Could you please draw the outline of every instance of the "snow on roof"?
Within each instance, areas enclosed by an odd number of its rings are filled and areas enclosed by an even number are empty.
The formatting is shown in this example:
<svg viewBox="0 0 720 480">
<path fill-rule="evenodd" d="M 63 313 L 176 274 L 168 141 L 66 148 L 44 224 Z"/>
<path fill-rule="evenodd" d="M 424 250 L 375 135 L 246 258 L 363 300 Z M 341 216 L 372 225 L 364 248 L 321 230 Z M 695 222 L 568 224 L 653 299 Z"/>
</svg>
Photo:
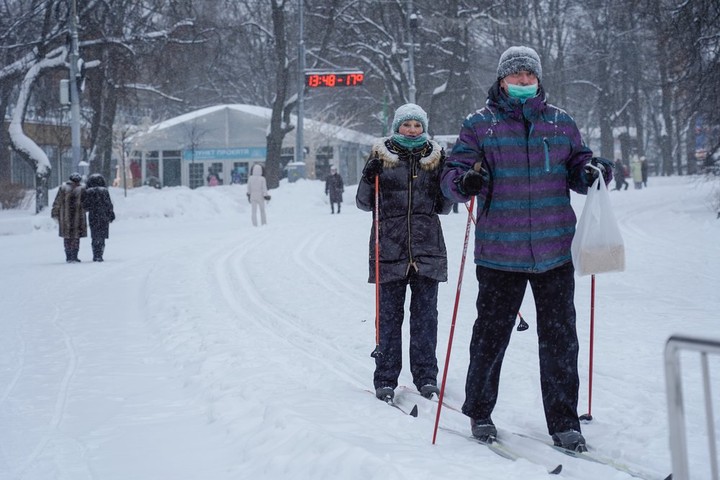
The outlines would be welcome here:
<svg viewBox="0 0 720 480">
<path fill-rule="evenodd" d="M 271 110 L 267 108 L 243 104 L 224 104 L 204 108 L 183 114 L 150 126 L 147 133 L 161 130 L 197 119 L 218 111 L 226 109 L 233 110 L 267 119 L 269 120 L 271 116 Z"/>
<path fill-rule="evenodd" d="M 145 136 L 165 130 L 171 127 L 190 122 L 219 111 L 230 110 L 259 118 L 270 122 L 272 110 L 265 107 L 243 104 L 224 104 L 204 108 L 183 114 L 150 126 L 146 132 L 136 134 L 135 139 L 139 139 Z M 372 145 L 375 141 L 375 137 L 347 128 L 305 118 L 304 123 L 304 134 L 315 134 L 349 143 L 355 143 L 363 145 Z M 297 115 L 291 115 L 291 121 L 297 125 Z M 289 134 L 294 136 L 294 131 Z"/>
</svg>

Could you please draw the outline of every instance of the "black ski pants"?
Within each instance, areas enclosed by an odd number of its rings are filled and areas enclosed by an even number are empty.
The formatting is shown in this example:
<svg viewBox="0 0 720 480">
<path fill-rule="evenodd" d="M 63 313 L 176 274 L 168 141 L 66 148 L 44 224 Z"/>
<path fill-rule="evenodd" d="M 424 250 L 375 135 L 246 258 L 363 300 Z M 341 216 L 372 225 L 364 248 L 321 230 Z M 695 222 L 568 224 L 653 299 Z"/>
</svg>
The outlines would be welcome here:
<svg viewBox="0 0 720 480">
<path fill-rule="evenodd" d="M 470 347 L 470 360 L 466 384 L 466 399 L 461 411 L 471 418 L 482 419 L 489 418 L 497 402 L 501 366 L 528 282 L 531 286 L 536 305 L 541 388 L 547 427 L 550 434 L 571 429 L 581 431 L 577 412 L 579 381 L 577 361 L 579 347 L 576 329 L 576 316 L 574 304 L 574 268 L 570 262 L 555 269 L 541 273 L 529 273 L 507 272 L 477 266 L 476 275 L 479 286 L 477 301 L 478 316 L 474 325 Z"/>
<path fill-rule="evenodd" d="M 438 284 L 436 280 L 413 273 L 405 279 L 380 284 L 380 336 L 379 355 L 375 357 L 376 365 L 374 376 L 374 388 L 389 386 L 396 389 L 402 366 L 402 329 L 405 307 L 406 292 L 409 284 L 411 293 L 410 304 L 410 345 L 409 349 L 410 369 L 414 384 L 418 389 L 427 384 L 437 385 L 438 370 L 436 354 L 438 318 L 437 304 Z"/>
</svg>

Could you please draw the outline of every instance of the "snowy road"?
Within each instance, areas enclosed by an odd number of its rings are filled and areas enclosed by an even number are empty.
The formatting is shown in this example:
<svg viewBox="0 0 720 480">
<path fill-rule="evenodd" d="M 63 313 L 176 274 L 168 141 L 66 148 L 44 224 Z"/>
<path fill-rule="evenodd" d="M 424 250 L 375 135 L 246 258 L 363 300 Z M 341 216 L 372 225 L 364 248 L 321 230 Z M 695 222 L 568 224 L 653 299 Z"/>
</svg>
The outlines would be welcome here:
<svg viewBox="0 0 720 480">
<path fill-rule="evenodd" d="M 0 251 L 0 312 L 0 480 L 94 479 L 101 480 L 280 479 L 381 479 L 548 478 L 543 466 L 528 461 L 509 462 L 457 435 L 439 432 L 437 445 L 431 444 L 436 405 L 399 388 L 398 401 L 407 407 L 417 402 L 421 414 L 416 420 L 384 406 L 364 390 L 372 388 L 374 333 L 374 287 L 366 283 L 370 215 L 353 208 L 353 188 L 346 190 L 343 214 L 330 216 L 320 182 L 298 182 L 274 191 L 266 228 L 252 228 L 242 186 L 133 192 L 125 199 L 120 190 L 111 190 L 119 220 L 112 225 L 104 263 L 64 264 L 62 245 L 49 218 L 0 211 Z M 654 478 L 663 478 L 670 470 L 662 356 L 665 341 L 673 333 L 719 338 L 720 224 L 706 208 L 708 188 L 680 178 L 652 179 L 650 189 L 611 193 L 627 249 L 627 272 L 597 277 L 593 421 L 583 427 L 591 448 L 642 469 Z M 590 480 L 629 479 L 628 475 L 575 459 L 510 434 L 515 431 L 544 436 L 534 328 L 514 335 L 505 361 L 495 422 L 513 443 L 524 446 L 536 460 L 563 465 L 563 478 Z M 455 407 L 462 404 L 468 342 L 474 314 L 475 270 L 467 263 L 445 398 Z M 449 283 L 441 285 L 438 358 L 443 369 L 466 217 L 452 214 L 443 219 L 450 264 Z M 577 278 L 578 331 L 581 341 L 581 413 L 587 409 L 589 277 Z M 692 445 L 705 445 L 698 375 L 690 375 L 687 384 Z M 468 432 L 468 419 L 453 410 L 443 408 L 442 427 Z M 710 478 L 701 452 L 690 457 L 698 478 Z M 529 289 L 521 312 L 533 327 L 534 309 Z M 89 240 L 82 240 L 80 259 L 89 259 Z M 720 361 L 713 359 L 710 367 L 720 376 Z M 582 197 L 572 197 L 577 212 L 582 209 Z M 400 384 L 412 385 L 406 368 Z"/>
</svg>

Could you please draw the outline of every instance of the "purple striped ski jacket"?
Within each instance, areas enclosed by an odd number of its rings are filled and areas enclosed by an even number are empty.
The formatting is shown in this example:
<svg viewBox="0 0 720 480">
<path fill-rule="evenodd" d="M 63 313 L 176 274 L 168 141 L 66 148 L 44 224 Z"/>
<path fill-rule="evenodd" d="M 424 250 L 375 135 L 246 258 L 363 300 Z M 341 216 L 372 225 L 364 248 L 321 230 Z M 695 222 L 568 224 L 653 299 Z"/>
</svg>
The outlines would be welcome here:
<svg viewBox="0 0 720 480">
<path fill-rule="evenodd" d="M 588 193 L 582 170 L 592 157 L 592 151 L 583 145 L 580 133 L 573 119 L 565 111 L 547 103 L 541 85 L 538 95 L 524 103 L 508 97 L 501 89 L 498 80 L 490 90 L 485 107 L 468 116 L 464 121 L 457 141 L 446 163 L 442 174 L 441 187 L 444 195 L 455 202 L 464 202 L 470 199 L 457 188 L 460 177 L 478 161 L 482 162 L 490 177 L 477 199 L 474 257 L 476 264 L 499 270 L 538 273 L 552 269 L 571 261 L 571 243 L 575 231 L 576 217 L 570 203 L 570 190 L 583 194 Z"/>
</svg>

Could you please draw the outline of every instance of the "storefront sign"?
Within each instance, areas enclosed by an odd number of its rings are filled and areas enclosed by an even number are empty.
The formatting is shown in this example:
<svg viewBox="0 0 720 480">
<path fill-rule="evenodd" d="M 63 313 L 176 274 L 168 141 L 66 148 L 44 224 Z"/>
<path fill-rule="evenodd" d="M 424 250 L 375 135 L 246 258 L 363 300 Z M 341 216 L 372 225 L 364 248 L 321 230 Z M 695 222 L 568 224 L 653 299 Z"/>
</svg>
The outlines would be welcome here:
<svg viewBox="0 0 720 480">
<path fill-rule="evenodd" d="M 265 159 L 267 151 L 266 147 L 246 147 L 244 148 L 230 148 L 208 149 L 196 149 L 193 151 L 189 149 L 183 150 L 182 155 L 183 160 L 190 161 L 226 160 L 243 159 Z"/>
</svg>

